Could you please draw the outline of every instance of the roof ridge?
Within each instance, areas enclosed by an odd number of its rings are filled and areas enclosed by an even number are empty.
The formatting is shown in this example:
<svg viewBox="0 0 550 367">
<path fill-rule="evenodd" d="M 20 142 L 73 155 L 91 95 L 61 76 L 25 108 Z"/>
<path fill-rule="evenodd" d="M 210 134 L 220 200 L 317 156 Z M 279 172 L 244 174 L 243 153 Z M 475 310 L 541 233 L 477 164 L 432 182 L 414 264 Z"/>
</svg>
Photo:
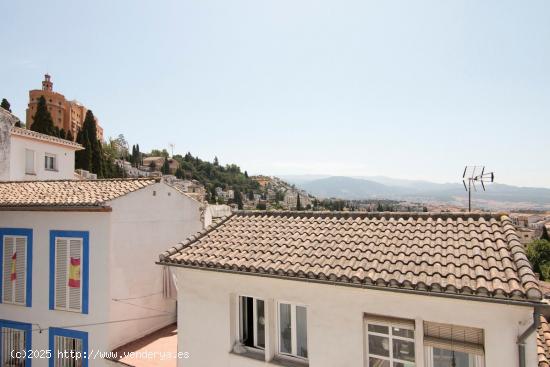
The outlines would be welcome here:
<svg viewBox="0 0 550 367">
<path fill-rule="evenodd" d="M 499 220 L 507 214 L 500 212 L 472 213 L 473 212 L 364 212 L 356 211 L 352 212 L 334 211 L 299 211 L 293 210 L 289 211 L 279 210 L 272 211 L 266 210 L 240 210 L 235 212 L 237 216 L 268 215 L 280 217 L 320 217 L 324 218 L 329 217 L 352 218 L 374 218 L 378 219 L 383 218 L 401 218 L 405 217 L 414 219 L 421 218 L 456 219 L 482 219 L 495 219 Z"/>
<path fill-rule="evenodd" d="M 55 136 L 42 133 L 32 130 L 25 128 L 14 126 L 11 127 L 11 132 L 14 132 L 20 136 L 22 136 L 18 134 L 22 134 L 26 136 L 33 137 L 44 140 L 48 140 L 48 141 L 74 147 L 75 148 L 80 148 L 85 149 L 81 144 L 74 141 Z"/>
</svg>

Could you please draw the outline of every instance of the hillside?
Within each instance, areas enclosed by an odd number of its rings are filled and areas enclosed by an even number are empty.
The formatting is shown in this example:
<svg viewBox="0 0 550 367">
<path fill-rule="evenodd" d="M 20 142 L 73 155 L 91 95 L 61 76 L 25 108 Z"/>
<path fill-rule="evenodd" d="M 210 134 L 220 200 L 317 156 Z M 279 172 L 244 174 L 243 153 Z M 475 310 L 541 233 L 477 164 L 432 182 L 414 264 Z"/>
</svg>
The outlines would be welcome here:
<svg viewBox="0 0 550 367">
<path fill-rule="evenodd" d="M 334 177 L 326 177 L 307 180 L 307 176 L 298 176 L 296 180 L 291 176 L 286 176 L 286 180 L 297 185 L 309 192 L 322 198 L 331 197 L 346 199 L 379 199 L 383 198 L 397 200 L 418 201 L 428 203 L 445 203 L 453 205 L 465 205 L 467 201 L 467 195 L 461 183 L 451 184 L 442 184 L 425 181 L 402 180 L 385 177 L 375 177 L 359 178 L 338 176 Z M 550 209 L 550 189 L 542 188 L 523 187 L 501 184 L 492 184 L 487 186 L 487 191 L 473 192 L 473 197 L 479 207 L 496 210 L 511 209 L 539 209 L 546 210 Z"/>
</svg>

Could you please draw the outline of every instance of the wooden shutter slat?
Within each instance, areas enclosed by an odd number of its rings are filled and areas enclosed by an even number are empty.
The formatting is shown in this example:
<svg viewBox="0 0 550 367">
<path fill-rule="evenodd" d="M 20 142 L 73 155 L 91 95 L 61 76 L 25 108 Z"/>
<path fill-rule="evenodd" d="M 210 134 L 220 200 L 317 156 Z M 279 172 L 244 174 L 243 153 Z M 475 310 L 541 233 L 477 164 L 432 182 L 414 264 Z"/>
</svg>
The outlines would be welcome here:
<svg viewBox="0 0 550 367">
<path fill-rule="evenodd" d="M 16 270 L 15 293 L 14 302 L 20 304 L 25 304 L 26 294 L 26 288 L 25 290 L 26 282 L 26 251 L 27 241 L 26 237 L 15 237 L 16 261 Z"/>
<path fill-rule="evenodd" d="M 75 310 L 79 311 L 81 310 L 82 280 L 80 275 L 79 277 L 80 283 L 80 287 L 68 287 L 69 299 L 68 304 L 69 310 Z M 82 261 L 82 239 L 70 239 L 69 242 L 70 251 L 69 258 L 69 264 L 71 259 L 78 259 L 80 262 L 80 272 L 82 269 L 83 264 Z"/>
<path fill-rule="evenodd" d="M 12 236 L 4 236 L 3 241 L 4 241 L 3 248 L 3 285 L 2 296 L 3 302 L 11 303 L 14 301 L 13 294 L 13 282 L 11 281 L 12 263 L 12 258 L 15 246 L 15 238 Z"/>
<path fill-rule="evenodd" d="M 68 266 L 68 241 L 64 238 L 56 238 L 55 247 L 55 309 L 67 309 L 67 298 Z"/>
</svg>

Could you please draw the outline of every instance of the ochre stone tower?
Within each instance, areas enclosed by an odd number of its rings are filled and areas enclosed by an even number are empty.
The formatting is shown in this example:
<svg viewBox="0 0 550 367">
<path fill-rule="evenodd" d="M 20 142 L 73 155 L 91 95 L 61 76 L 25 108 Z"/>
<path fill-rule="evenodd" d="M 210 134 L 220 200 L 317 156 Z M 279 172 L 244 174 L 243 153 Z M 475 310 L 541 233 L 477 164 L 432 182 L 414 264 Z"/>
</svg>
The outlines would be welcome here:
<svg viewBox="0 0 550 367">
<path fill-rule="evenodd" d="M 47 107 L 52 117 L 55 126 L 63 130 L 67 133 L 70 131 L 74 139 L 83 125 L 87 110 L 88 109 L 76 100 L 69 101 L 61 94 L 53 91 L 53 83 L 49 74 L 45 74 L 41 90 L 33 90 L 29 91 L 29 100 L 28 107 L 26 111 L 26 120 L 27 128 L 31 128 L 38 103 L 38 101 L 42 95 L 46 100 Z M 103 140 L 103 129 L 99 126 L 99 122 L 96 117 L 98 139 Z"/>
</svg>

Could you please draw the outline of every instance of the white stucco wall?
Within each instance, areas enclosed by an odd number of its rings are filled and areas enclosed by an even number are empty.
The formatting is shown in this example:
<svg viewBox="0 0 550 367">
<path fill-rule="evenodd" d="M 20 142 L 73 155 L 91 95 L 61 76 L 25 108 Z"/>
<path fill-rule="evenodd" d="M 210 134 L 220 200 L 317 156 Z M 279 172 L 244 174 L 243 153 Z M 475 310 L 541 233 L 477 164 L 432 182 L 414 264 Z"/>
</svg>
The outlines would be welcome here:
<svg viewBox="0 0 550 367">
<path fill-rule="evenodd" d="M 75 153 L 74 149 L 59 144 L 49 143 L 25 137 L 21 137 L 16 135 L 11 135 L 11 144 L 9 156 L 9 177 L 1 179 L 12 180 L 41 180 L 64 179 L 74 179 L 75 157 Z M 34 150 L 34 158 L 35 175 L 26 174 L 25 169 L 26 149 Z M 57 164 L 57 169 L 53 171 L 46 170 L 44 162 L 45 153 L 56 154 Z"/>
<path fill-rule="evenodd" d="M 60 327 L 78 325 L 87 325 L 105 321 L 109 314 L 109 282 L 110 270 L 107 264 L 110 235 L 110 213 L 41 212 L 12 212 L 0 211 L 0 227 L 17 228 L 33 228 L 33 234 L 32 304 L 32 308 L 6 304 L 0 304 L 0 319 L 30 323 L 34 324 L 33 328 L 41 328 L 45 330 L 41 333 L 37 331 L 32 333 L 32 350 L 44 350 L 49 349 L 48 334 L 48 327 Z M 49 236 L 50 230 L 89 231 L 89 311 L 88 315 L 67 311 L 49 310 L 49 271 L 50 247 Z M 108 331 L 108 325 L 80 326 L 73 329 L 88 332 L 89 346 L 94 349 L 107 350 L 107 341 L 105 337 Z M 48 367 L 48 359 L 35 359 L 32 363 L 34 367 Z M 89 363 L 89 367 L 105 365 L 101 360 L 94 360 Z"/>
<path fill-rule="evenodd" d="M 202 226 L 200 219 L 200 203 L 178 192 L 164 183 L 159 183 L 115 200 L 112 204 L 112 250 L 110 256 L 111 272 L 110 320 L 116 320 L 146 317 L 167 313 L 166 316 L 146 319 L 112 325 L 109 335 L 109 348 L 112 349 L 176 321 L 175 299 L 163 299 L 162 294 L 162 266 L 155 264 L 160 253 L 191 235 L 201 230 Z M 111 299 L 135 298 L 116 302 Z"/>
<path fill-rule="evenodd" d="M 237 295 L 255 296 L 266 300 L 268 309 L 275 310 L 275 302 L 279 300 L 291 301 L 307 305 L 309 365 L 316 367 L 364 367 L 364 349 L 363 318 L 365 313 L 375 314 L 415 320 L 417 325 L 416 338 L 417 366 L 423 366 L 422 339 L 422 321 L 428 321 L 483 328 L 485 333 L 485 362 L 487 367 L 518 367 L 518 354 L 515 342 L 518 334 L 532 322 L 532 308 L 390 292 L 278 279 L 181 268 L 175 268 L 178 276 L 178 347 L 180 352 L 185 351 L 190 353 L 190 359 L 180 360 L 178 366 L 193 367 L 225 366 L 232 367 L 273 366 L 277 364 L 259 361 L 230 353 L 237 332 L 231 328 L 236 326 L 234 301 Z M 275 348 L 275 322 L 268 312 L 267 336 L 271 341 L 266 348 L 266 354 L 273 355 Z M 528 340 L 527 355 L 527 366 L 536 366 L 536 353 L 534 333 Z"/>
</svg>

